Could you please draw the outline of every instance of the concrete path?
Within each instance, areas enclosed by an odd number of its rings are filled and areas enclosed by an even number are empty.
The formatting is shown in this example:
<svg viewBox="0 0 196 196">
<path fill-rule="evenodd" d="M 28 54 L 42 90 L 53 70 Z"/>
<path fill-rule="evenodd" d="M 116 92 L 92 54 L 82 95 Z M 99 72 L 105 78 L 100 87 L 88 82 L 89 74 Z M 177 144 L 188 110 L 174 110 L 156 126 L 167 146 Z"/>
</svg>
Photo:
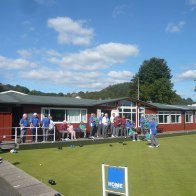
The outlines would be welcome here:
<svg viewBox="0 0 196 196">
<path fill-rule="evenodd" d="M 5 196 L 20 196 L 18 195 L 25 196 L 53 196 L 58 193 L 58 192 L 46 185 L 42 183 L 33 177 L 29 175 L 20 169 L 16 167 L 8 162 L 3 160 L 3 161 L 0 165 L 0 195 Z"/>
</svg>

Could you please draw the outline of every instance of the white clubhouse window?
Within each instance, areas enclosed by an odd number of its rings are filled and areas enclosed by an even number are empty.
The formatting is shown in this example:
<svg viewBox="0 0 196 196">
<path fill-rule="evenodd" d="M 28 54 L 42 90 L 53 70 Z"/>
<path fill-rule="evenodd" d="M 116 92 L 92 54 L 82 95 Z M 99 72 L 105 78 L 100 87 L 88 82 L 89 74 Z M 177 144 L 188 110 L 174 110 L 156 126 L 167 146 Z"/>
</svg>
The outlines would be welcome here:
<svg viewBox="0 0 196 196">
<path fill-rule="evenodd" d="M 65 120 L 72 123 L 80 123 L 82 120 L 85 123 L 87 123 L 87 109 L 73 108 L 42 108 L 42 119 L 45 114 L 52 116 L 53 121 L 56 122 L 61 122 Z"/>
<path fill-rule="evenodd" d="M 158 123 L 161 124 L 169 124 L 169 123 L 173 124 L 177 123 L 181 123 L 181 112 L 177 111 L 159 111 L 158 114 Z"/>
<path fill-rule="evenodd" d="M 191 111 L 185 113 L 185 122 L 188 123 L 193 123 L 193 112 L 189 112 Z"/>
<path fill-rule="evenodd" d="M 138 108 L 138 113 L 139 113 L 139 121 L 143 115 L 144 116 L 145 113 L 145 108 L 144 107 L 140 107 Z M 139 124 L 141 124 L 139 123 Z M 139 126 L 140 126 L 140 125 Z"/>
<path fill-rule="evenodd" d="M 81 121 L 86 122 L 87 122 L 87 111 L 85 110 L 81 110 Z"/>
<path fill-rule="evenodd" d="M 138 120 L 140 119 L 143 114 L 144 116 L 145 110 L 145 108 L 143 107 L 138 107 L 136 103 L 131 101 L 125 100 L 121 100 L 120 102 L 119 100 L 118 107 L 119 105 L 118 110 L 119 116 L 122 117 L 124 115 L 126 119 L 130 119 L 131 121 L 136 123 L 136 125 L 140 125 L 139 124 Z M 137 118 L 137 111 L 139 115 Z M 139 119 L 138 118 L 139 116 Z"/>
<path fill-rule="evenodd" d="M 119 109 L 119 115 L 121 118 L 124 114 L 125 118 L 132 120 L 131 121 L 137 122 L 136 121 L 136 107 L 133 108 L 128 106 L 121 106 Z"/>
<path fill-rule="evenodd" d="M 196 122 L 196 111 L 195 113 L 195 124 Z"/>
<path fill-rule="evenodd" d="M 181 112 L 177 112 L 173 111 L 175 112 L 171 112 L 171 123 L 181 123 Z"/>
<path fill-rule="evenodd" d="M 159 111 L 158 114 L 158 123 L 161 124 L 169 124 L 170 122 L 170 113 L 166 111 L 161 112 L 163 111 Z"/>
<path fill-rule="evenodd" d="M 70 122 L 80 122 L 81 121 L 80 118 L 80 110 L 74 110 L 76 109 L 72 110 L 74 109 L 68 109 L 67 112 L 67 121 Z"/>
</svg>

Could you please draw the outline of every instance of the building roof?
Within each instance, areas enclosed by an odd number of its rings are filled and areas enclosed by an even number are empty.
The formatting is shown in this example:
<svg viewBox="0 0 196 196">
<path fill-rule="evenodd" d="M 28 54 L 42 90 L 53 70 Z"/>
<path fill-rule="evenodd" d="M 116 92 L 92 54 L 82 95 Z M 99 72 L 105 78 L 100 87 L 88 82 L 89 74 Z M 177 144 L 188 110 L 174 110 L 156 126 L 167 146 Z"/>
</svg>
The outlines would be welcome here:
<svg viewBox="0 0 196 196">
<path fill-rule="evenodd" d="M 42 105 L 53 105 L 58 106 L 63 105 L 82 106 L 90 106 L 96 103 L 96 100 L 85 99 L 71 98 L 67 97 L 49 96 L 44 96 L 30 95 L 26 95 L 20 94 L 13 92 L 9 92 L 1 94 L 0 95 L 0 103 L 17 104 L 23 104 Z"/>
<path fill-rule="evenodd" d="M 107 100 L 99 100 L 76 98 L 67 97 L 53 96 L 43 96 L 29 95 L 21 93 L 19 93 L 15 91 L 8 91 L 6 92 L 0 93 L 0 103 L 9 104 L 22 104 L 41 105 L 60 106 L 92 106 L 101 105 L 124 99 L 126 98 L 111 99 Z"/>
<path fill-rule="evenodd" d="M 159 109 L 168 110 L 174 110 L 172 111 L 179 110 L 185 110 L 183 111 L 192 110 L 196 110 L 196 106 L 192 106 L 180 105 L 171 105 L 167 104 L 155 103 L 148 103 L 151 105 Z"/>
<path fill-rule="evenodd" d="M 116 102 L 118 101 L 127 99 L 133 101 L 137 101 L 149 107 L 151 107 L 164 110 L 174 110 L 172 111 L 181 110 L 195 110 L 196 112 L 196 106 L 192 106 L 172 105 L 156 103 L 151 103 L 147 102 L 139 101 L 135 99 L 129 98 L 128 97 L 111 99 L 104 100 L 100 100 L 76 98 L 67 97 L 53 96 L 43 96 L 29 95 L 22 93 L 21 93 L 14 91 L 8 91 L 0 93 L 0 103 L 7 104 L 20 104 L 37 105 L 48 106 L 46 105 L 55 106 L 72 106 L 83 107 L 102 106 L 109 106 L 110 103 Z"/>
</svg>

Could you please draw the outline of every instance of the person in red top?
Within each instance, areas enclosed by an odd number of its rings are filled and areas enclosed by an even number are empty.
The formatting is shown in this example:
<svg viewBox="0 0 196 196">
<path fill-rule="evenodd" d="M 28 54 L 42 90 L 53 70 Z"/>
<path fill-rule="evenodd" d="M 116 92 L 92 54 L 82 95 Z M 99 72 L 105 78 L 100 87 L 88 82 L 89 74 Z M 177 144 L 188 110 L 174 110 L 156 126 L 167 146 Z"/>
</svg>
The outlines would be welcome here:
<svg viewBox="0 0 196 196">
<path fill-rule="evenodd" d="M 113 121 L 114 123 L 114 127 L 115 131 L 114 132 L 114 136 L 117 137 L 119 136 L 119 132 L 121 125 L 121 120 L 118 114 L 117 114 L 114 119 Z"/>
<path fill-rule="evenodd" d="M 65 119 L 62 124 L 60 124 L 59 134 L 60 132 L 62 135 L 62 140 L 66 139 L 64 137 L 64 136 L 67 131 L 68 123 L 66 121 Z"/>
</svg>

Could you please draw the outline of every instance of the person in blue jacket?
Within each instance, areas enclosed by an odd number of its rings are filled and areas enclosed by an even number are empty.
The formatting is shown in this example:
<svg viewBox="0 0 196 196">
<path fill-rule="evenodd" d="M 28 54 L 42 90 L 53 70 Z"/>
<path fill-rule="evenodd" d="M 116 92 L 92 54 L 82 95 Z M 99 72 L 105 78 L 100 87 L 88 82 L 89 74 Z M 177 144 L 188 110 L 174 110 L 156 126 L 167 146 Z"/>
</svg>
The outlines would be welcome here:
<svg viewBox="0 0 196 196">
<path fill-rule="evenodd" d="M 43 137 L 43 142 L 47 141 L 47 138 L 49 129 L 50 119 L 49 120 L 47 113 L 43 119 L 42 118 L 42 123 Z"/>
<path fill-rule="evenodd" d="M 155 118 L 152 118 L 152 120 L 149 124 L 150 134 L 151 141 L 151 145 L 149 146 L 150 148 L 159 147 L 160 145 L 156 136 L 157 134 L 157 123 L 155 122 Z"/>
<path fill-rule="evenodd" d="M 96 125 L 95 114 L 93 113 L 91 113 L 91 115 L 89 119 L 90 133 L 90 137 L 94 137 L 94 136 L 96 129 Z"/>
<path fill-rule="evenodd" d="M 30 141 L 35 142 L 36 138 L 36 135 L 38 131 L 38 127 L 40 126 L 40 122 L 38 117 L 37 119 L 37 113 L 34 113 L 32 118 L 30 120 L 30 126 L 31 130 L 32 140 Z"/>
<path fill-rule="evenodd" d="M 25 114 L 27 113 L 23 114 L 23 116 L 20 120 L 19 124 L 21 128 L 19 129 L 21 129 L 20 134 L 21 143 L 25 143 L 26 139 L 26 134 L 28 125 L 27 114 Z"/>
</svg>

